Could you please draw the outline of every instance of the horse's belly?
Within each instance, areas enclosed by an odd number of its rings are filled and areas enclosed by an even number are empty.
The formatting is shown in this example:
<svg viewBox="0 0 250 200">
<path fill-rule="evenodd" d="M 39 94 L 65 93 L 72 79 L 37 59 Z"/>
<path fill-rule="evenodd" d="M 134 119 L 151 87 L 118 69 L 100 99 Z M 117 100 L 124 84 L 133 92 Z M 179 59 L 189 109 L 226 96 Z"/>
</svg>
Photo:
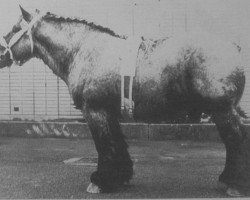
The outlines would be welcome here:
<svg viewBox="0 0 250 200">
<path fill-rule="evenodd" d="M 169 87 L 163 83 L 155 81 L 152 79 L 147 81 L 140 85 L 140 90 L 134 90 L 134 98 L 135 104 L 134 115 L 136 120 L 149 121 L 153 122 L 170 121 L 176 116 L 174 116 L 177 112 L 182 113 L 187 113 L 187 108 L 188 100 L 185 92 L 180 84 L 176 82 L 177 83 Z M 182 115 L 185 117 L 185 114 Z"/>
</svg>

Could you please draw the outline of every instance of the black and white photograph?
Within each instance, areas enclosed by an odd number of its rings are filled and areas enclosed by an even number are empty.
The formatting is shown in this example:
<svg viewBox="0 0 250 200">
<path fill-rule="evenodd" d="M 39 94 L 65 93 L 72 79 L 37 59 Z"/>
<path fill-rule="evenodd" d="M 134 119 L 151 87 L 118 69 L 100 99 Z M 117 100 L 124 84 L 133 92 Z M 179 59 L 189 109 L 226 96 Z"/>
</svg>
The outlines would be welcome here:
<svg viewBox="0 0 250 200">
<path fill-rule="evenodd" d="M 234 198 L 250 197 L 250 0 L 0 0 L 0 199 L 149 199 Z"/>
</svg>

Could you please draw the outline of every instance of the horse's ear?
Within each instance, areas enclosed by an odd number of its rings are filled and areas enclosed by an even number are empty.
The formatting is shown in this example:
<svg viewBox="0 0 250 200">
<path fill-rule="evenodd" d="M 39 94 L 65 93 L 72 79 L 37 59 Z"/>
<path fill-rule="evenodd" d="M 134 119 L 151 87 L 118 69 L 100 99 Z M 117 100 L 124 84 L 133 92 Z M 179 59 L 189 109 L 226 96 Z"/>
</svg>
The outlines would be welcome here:
<svg viewBox="0 0 250 200">
<path fill-rule="evenodd" d="M 19 5 L 20 9 L 21 9 L 22 15 L 24 19 L 26 22 L 30 22 L 32 19 L 32 15 L 26 11 L 20 6 L 22 5 Z"/>
<path fill-rule="evenodd" d="M 41 10 L 37 9 L 34 11 L 38 14 L 40 14 L 40 11 Z"/>
</svg>

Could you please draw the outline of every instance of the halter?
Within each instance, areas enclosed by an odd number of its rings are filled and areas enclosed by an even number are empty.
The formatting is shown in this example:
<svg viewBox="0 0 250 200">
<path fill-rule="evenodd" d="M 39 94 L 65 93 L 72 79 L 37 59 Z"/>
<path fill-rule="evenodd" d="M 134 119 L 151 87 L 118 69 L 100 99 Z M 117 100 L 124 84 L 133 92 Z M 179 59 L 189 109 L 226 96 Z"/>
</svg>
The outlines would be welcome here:
<svg viewBox="0 0 250 200">
<path fill-rule="evenodd" d="M 32 19 L 30 23 L 28 23 L 24 20 L 26 23 L 26 24 L 25 28 L 21 30 L 14 35 L 9 42 L 9 44 L 7 44 L 6 40 L 4 38 L 0 38 L 0 44 L 4 47 L 6 48 L 4 52 L 5 55 L 8 51 L 10 54 L 11 61 L 12 60 L 14 60 L 13 53 L 11 49 L 21 38 L 26 32 L 29 37 L 31 50 L 31 53 L 33 53 L 34 48 L 34 44 L 31 31 L 34 25 L 37 21 L 43 17 L 44 16 L 40 14 L 38 15 Z"/>
</svg>

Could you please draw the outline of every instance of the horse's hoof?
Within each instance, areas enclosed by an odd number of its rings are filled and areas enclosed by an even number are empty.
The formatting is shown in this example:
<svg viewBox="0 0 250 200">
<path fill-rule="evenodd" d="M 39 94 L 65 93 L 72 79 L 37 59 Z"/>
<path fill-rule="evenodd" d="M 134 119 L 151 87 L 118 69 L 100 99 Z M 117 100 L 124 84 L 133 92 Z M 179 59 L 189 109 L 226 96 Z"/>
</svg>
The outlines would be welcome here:
<svg viewBox="0 0 250 200">
<path fill-rule="evenodd" d="M 217 186 L 219 189 L 226 190 L 228 187 L 226 184 L 220 181 L 218 181 L 217 184 Z"/>
<path fill-rule="evenodd" d="M 126 181 L 122 184 L 125 186 L 129 186 L 130 184 L 130 182 L 128 181 Z"/>
<path fill-rule="evenodd" d="M 101 193 L 101 189 L 96 185 L 94 183 L 90 183 L 88 187 L 87 186 L 87 191 L 88 193 L 97 194 Z"/>
<path fill-rule="evenodd" d="M 226 192 L 227 195 L 231 197 L 241 197 L 245 196 L 245 195 L 239 192 L 240 191 L 234 188 L 231 188 L 229 187 Z"/>
</svg>

